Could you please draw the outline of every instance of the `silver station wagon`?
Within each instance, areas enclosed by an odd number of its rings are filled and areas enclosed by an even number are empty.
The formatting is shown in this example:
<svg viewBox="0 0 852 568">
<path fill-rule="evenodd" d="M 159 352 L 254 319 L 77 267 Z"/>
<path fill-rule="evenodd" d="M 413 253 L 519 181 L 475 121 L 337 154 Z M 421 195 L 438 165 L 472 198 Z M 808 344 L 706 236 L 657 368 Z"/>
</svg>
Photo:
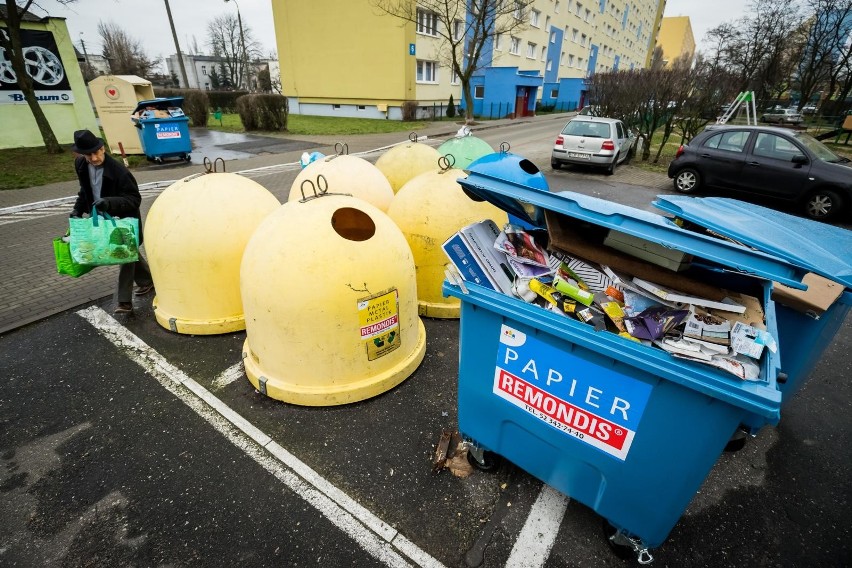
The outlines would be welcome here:
<svg viewBox="0 0 852 568">
<path fill-rule="evenodd" d="M 556 139 L 551 158 L 551 167 L 558 170 L 564 165 L 587 165 L 603 168 L 607 175 L 612 175 L 617 165 L 629 162 L 635 153 L 635 136 L 620 120 L 609 118 L 589 116 L 577 116 L 568 122 Z"/>
</svg>

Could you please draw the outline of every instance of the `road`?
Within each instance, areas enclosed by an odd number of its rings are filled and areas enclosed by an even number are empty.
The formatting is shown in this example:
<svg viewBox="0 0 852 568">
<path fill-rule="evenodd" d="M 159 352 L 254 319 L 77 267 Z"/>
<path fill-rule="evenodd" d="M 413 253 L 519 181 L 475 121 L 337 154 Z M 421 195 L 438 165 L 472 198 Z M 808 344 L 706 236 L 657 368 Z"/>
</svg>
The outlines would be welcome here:
<svg viewBox="0 0 852 568">
<path fill-rule="evenodd" d="M 602 537 L 601 520 L 592 510 L 546 487 L 514 465 L 504 462 L 496 472 L 461 478 L 431 471 L 432 453 L 442 431 L 456 429 L 456 381 L 458 366 L 458 321 L 426 319 L 427 355 L 419 369 L 398 387 L 374 399 L 343 407 L 313 408 L 290 406 L 265 398 L 248 384 L 240 365 L 244 332 L 207 337 L 172 334 L 155 323 L 148 298 L 131 318 L 118 321 L 109 316 L 110 300 L 104 297 L 0 336 L 0 492 L 0 566 L 418 566 L 617 567 L 625 564 L 612 555 Z M 852 338 L 847 320 L 802 393 L 786 408 L 780 426 L 764 428 L 741 452 L 723 455 L 664 545 L 654 552 L 657 566 L 842 566 L 852 562 L 849 499 L 850 389 Z M 654 195 L 670 192 L 668 181 L 625 167 L 610 177 L 575 170 L 549 171 L 549 148 L 558 127 L 546 122 L 483 130 L 480 136 L 495 147 L 506 140 L 513 151 L 542 166 L 551 188 L 581 191 L 649 210 Z M 246 174 L 284 200 L 298 169 L 284 166 Z M 60 212 L 23 223 L 59 223 Z M 145 198 L 146 212 L 155 196 Z"/>
</svg>

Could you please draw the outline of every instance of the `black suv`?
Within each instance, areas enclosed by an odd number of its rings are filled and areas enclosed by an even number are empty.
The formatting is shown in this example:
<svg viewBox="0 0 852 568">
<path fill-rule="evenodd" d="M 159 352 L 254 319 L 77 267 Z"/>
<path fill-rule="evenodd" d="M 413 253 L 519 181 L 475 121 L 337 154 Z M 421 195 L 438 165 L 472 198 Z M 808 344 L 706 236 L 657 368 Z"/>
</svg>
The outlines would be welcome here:
<svg viewBox="0 0 852 568">
<path fill-rule="evenodd" d="M 852 170 L 849 159 L 837 155 L 810 135 L 777 127 L 725 125 L 710 125 L 686 145 L 681 146 L 668 169 L 668 177 L 673 178 L 675 191 L 690 194 L 704 188 L 716 190 L 741 192 L 797 204 L 808 218 L 825 221 L 834 219 L 852 203 Z"/>
</svg>

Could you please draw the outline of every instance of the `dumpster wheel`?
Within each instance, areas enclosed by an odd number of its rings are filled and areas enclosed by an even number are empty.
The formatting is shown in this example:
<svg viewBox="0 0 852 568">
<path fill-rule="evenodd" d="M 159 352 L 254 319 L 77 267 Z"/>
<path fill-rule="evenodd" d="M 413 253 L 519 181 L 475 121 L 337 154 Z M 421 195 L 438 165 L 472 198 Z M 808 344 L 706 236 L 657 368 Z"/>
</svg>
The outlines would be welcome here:
<svg viewBox="0 0 852 568">
<path fill-rule="evenodd" d="M 187 162 L 191 162 L 191 155 L 187 153 L 186 152 L 183 156 L 183 159 Z"/>
<path fill-rule="evenodd" d="M 635 558 L 640 565 L 650 564 L 653 560 L 653 557 L 648 550 L 638 538 L 628 536 L 624 531 L 618 529 L 612 525 L 604 518 L 602 526 L 605 538 L 610 549 L 617 558 L 624 560 Z"/>
<path fill-rule="evenodd" d="M 472 444 L 468 446 L 467 456 L 468 462 L 475 468 L 481 471 L 489 472 L 497 469 L 500 464 L 500 456 L 497 454 L 486 450 Z"/>
</svg>

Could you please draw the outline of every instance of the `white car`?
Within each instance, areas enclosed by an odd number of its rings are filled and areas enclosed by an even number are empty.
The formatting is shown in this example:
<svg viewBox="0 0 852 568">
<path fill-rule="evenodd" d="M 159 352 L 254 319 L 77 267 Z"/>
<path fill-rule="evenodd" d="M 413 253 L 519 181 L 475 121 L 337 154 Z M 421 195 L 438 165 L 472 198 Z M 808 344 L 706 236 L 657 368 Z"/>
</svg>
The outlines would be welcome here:
<svg viewBox="0 0 852 568">
<path fill-rule="evenodd" d="M 551 158 L 551 167 L 556 170 L 567 164 L 596 166 L 604 168 L 607 175 L 612 175 L 618 164 L 629 162 L 635 152 L 635 136 L 620 120 L 609 118 L 578 115 L 568 122 L 556 139 Z"/>
<path fill-rule="evenodd" d="M 761 117 L 761 122 L 775 122 L 781 124 L 800 124 L 803 120 L 803 116 L 794 109 L 782 109 L 778 110 L 766 111 Z"/>
</svg>

